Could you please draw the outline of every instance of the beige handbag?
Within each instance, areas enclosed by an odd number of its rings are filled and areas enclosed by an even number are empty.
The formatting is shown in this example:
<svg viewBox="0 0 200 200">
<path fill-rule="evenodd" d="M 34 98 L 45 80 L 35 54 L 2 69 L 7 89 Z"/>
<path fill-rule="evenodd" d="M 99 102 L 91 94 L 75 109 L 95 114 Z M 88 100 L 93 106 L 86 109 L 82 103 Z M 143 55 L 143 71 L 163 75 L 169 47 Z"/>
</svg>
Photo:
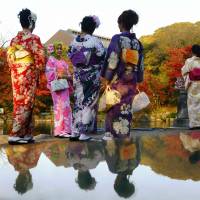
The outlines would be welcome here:
<svg viewBox="0 0 200 200">
<path fill-rule="evenodd" d="M 121 94 L 116 90 L 110 88 L 110 86 L 107 86 L 104 92 L 100 98 L 99 103 L 99 107 L 98 111 L 100 112 L 104 112 L 108 111 L 111 107 L 119 103 L 120 103 L 121 99 Z"/>
<path fill-rule="evenodd" d="M 146 93 L 144 92 L 142 92 L 138 91 L 140 92 L 136 95 L 135 96 L 133 99 L 132 104 L 132 113 L 138 112 L 139 111 L 147 107 L 150 103 L 150 101 Z"/>
</svg>

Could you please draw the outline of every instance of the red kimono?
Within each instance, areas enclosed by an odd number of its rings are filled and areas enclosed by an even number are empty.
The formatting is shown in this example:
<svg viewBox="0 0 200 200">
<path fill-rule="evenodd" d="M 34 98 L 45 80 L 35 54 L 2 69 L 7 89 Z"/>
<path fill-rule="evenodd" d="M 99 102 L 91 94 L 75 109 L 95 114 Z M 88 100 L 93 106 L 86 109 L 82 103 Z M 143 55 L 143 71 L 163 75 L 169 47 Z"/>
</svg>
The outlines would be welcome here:
<svg viewBox="0 0 200 200">
<path fill-rule="evenodd" d="M 35 94 L 38 80 L 39 70 L 42 69 L 45 64 L 44 48 L 40 41 L 40 38 L 28 31 L 20 31 L 16 37 L 12 39 L 10 46 L 7 53 L 8 63 L 11 71 L 11 75 L 13 92 L 13 127 L 10 136 L 17 136 L 22 137 L 26 135 L 32 135 L 32 115 L 34 103 Z"/>
</svg>

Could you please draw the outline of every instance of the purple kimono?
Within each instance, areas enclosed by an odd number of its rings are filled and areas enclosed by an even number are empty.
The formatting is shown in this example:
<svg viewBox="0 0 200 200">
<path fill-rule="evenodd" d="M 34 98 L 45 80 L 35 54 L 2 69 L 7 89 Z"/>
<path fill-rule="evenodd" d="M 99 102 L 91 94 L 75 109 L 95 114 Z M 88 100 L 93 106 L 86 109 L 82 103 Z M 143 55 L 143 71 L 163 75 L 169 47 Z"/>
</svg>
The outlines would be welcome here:
<svg viewBox="0 0 200 200">
<path fill-rule="evenodd" d="M 143 73 L 144 69 L 143 60 L 143 48 L 141 43 L 136 37 L 134 33 L 125 32 L 113 36 L 107 51 L 105 62 L 102 71 L 102 76 L 111 82 L 111 88 L 115 89 L 120 92 L 122 97 L 120 103 L 112 107 L 106 114 L 105 130 L 108 135 L 112 134 L 113 137 L 122 138 L 130 135 L 130 128 L 132 119 L 131 106 L 133 98 L 136 93 L 136 84 L 143 81 Z"/>
<path fill-rule="evenodd" d="M 69 55 L 74 67 L 74 75 L 73 79 L 74 89 L 74 96 L 75 102 L 73 110 L 73 135 L 87 134 L 91 132 L 96 132 L 96 124 L 97 106 L 99 94 L 100 84 L 100 73 L 103 62 L 105 51 L 102 42 L 97 38 L 91 35 L 86 35 L 82 36 L 77 36 L 72 43 L 70 48 Z"/>
</svg>

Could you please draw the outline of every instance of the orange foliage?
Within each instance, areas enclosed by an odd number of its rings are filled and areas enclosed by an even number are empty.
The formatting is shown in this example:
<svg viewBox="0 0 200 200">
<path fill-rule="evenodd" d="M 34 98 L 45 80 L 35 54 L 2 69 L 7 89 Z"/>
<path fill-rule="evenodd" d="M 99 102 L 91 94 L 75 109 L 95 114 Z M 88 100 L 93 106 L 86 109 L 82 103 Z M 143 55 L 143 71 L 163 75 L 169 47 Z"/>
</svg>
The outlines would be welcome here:
<svg viewBox="0 0 200 200">
<path fill-rule="evenodd" d="M 3 107 L 6 114 L 10 112 L 12 108 L 12 95 L 11 82 L 10 73 L 6 58 L 6 49 L 2 48 L 0 48 L 0 107 Z"/>
<path fill-rule="evenodd" d="M 157 106 L 162 102 L 164 102 L 167 97 L 167 95 L 165 91 L 166 86 L 160 81 L 161 77 L 160 76 L 156 76 L 153 74 L 151 69 L 145 69 L 144 77 L 144 81 L 139 85 L 139 89 L 146 92 L 150 98 L 151 102 L 153 106 Z"/>
<path fill-rule="evenodd" d="M 165 136 L 164 141 L 165 145 L 167 146 L 166 151 L 167 154 L 172 156 L 176 156 L 180 157 L 184 159 L 186 158 L 187 159 L 189 155 L 187 151 L 185 150 L 181 141 L 179 135 L 167 135 L 169 136 Z"/>
<path fill-rule="evenodd" d="M 0 107 L 3 107 L 5 112 L 5 114 L 9 114 L 12 110 L 12 90 L 11 77 L 8 64 L 7 62 L 7 58 L 6 54 L 7 50 L 5 48 L 1 48 L 0 51 Z M 45 74 L 43 71 L 40 75 L 40 77 L 38 89 L 36 94 L 40 97 L 44 97 L 50 95 L 50 93 L 46 86 L 47 84 Z M 36 98 L 36 109 L 39 111 L 42 106 L 44 108 L 48 106 L 44 104 L 41 100 L 41 99 Z"/>
<path fill-rule="evenodd" d="M 169 94 L 172 98 L 173 97 L 173 93 L 175 89 L 175 87 L 174 87 L 177 77 L 181 77 L 181 68 L 182 68 L 184 64 L 186 59 L 191 56 L 191 46 L 186 46 L 188 47 L 178 48 L 174 48 L 169 50 L 168 53 L 169 56 L 168 59 L 165 64 L 166 68 L 166 71 L 169 79 L 168 88 Z"/>
<path fill-rule="evenodd" d="M 157 104 L 170 104 L 176 102 L 176 95 L 174 92 L 176 91 L 175 86 L 175 82 L 177 78 L 181 76 L 181 69 L 186 59 L 191 56 L 191 46 L 186 46 L 188 47 L 178 48 L 172 48 L 167 51 L 167 55 L 166 57 L 167 59 L 163 64 L 156 68 L 155 66 L 147 66 L 145 69 L 144 80 L 142 84 L 140 84 L 140 89 L 145 91 L 149 96 L 151 100 L 151 102 L 155 102 L 154 105 Z"/>
</svg>

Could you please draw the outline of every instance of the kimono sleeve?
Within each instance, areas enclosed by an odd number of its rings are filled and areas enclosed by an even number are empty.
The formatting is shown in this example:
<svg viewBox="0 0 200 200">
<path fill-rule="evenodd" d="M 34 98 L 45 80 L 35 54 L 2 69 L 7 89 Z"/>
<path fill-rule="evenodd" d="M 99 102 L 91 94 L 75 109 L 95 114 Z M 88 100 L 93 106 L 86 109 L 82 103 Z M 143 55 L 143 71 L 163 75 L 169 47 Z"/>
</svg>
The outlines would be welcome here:
<svg viewBox="0 0 200 200">
<path fill-rule="evenodd" d="M 47 88 L 51 89 L 50 88 L 51 81 L 52 81 L 56 79 L 56 68 L 54 60 L 52 57 L 49 57 L 49 58 L 46 65 L 45 73 L 47 80 Z"/>
<path fill-rule="evenodd" d="M 144 61 L 143 48 L 143 44 L 142 46 L 141 42 L 138 43 L 140 43 L 139 58 L 138 64 L 137 77 L 137 81 L 138 83 L 143 81 L 144 73 Z"/>
<path fill-rule="evenodd" d="M 65 61 L 64 60 L 64 65 L 66 72 L 68 76 L 71 76 L 70 69 L 68 68 L 70 68 L 68 63 Z"/>
<path fill-rule="evenodd" d="M 9 69 L 11 69 L 13 64 L 14 64 L 15 58 L 15 47 L 14 46 L 16 45 L 14 41 L 15 39 L 15 38 L 11 40 L 10 45 L 7 50 L 7 55 L 6 53 L 7 58 L 7 62 L 8 62 Z"/>
<path fill-rule="evenodd" d="M 112 37 L 111 41 L 107 50 L 106 57 L 104 62 L 102 71 L 101 73 L 102 77 L 103 77 L 110 81 L 112 80 L 116 72 L 120 58 L 121 50 L 119 43 L 119 37 L 120 36 L 116 35 Z"/>
<path fill-rule="evenodd" d="M 96 54 L 98 57 L 103 57 L 105 53 L 105 49 L 101 41 L 99 40 L 97 40 L 95 44 Z"/>
<path fill-rule="evenodd" d="M 182 76 L 183 76 L 190 72 L 191 69 L 190 64 L 190 60 L 192 59 L 187 59 L 185 62 L 185 63 L 181 70 Z"/>
<path fill-rule="evenodd" d="M 37 36 L 36 35 L 33 39 L 33 44 L 32 51 L 35 64 L 36 68 L 40 70 L 43 70 L 45 65 L 45 53 L 44 48 L 41 42 L 39 37 Z"/>
</svg>

